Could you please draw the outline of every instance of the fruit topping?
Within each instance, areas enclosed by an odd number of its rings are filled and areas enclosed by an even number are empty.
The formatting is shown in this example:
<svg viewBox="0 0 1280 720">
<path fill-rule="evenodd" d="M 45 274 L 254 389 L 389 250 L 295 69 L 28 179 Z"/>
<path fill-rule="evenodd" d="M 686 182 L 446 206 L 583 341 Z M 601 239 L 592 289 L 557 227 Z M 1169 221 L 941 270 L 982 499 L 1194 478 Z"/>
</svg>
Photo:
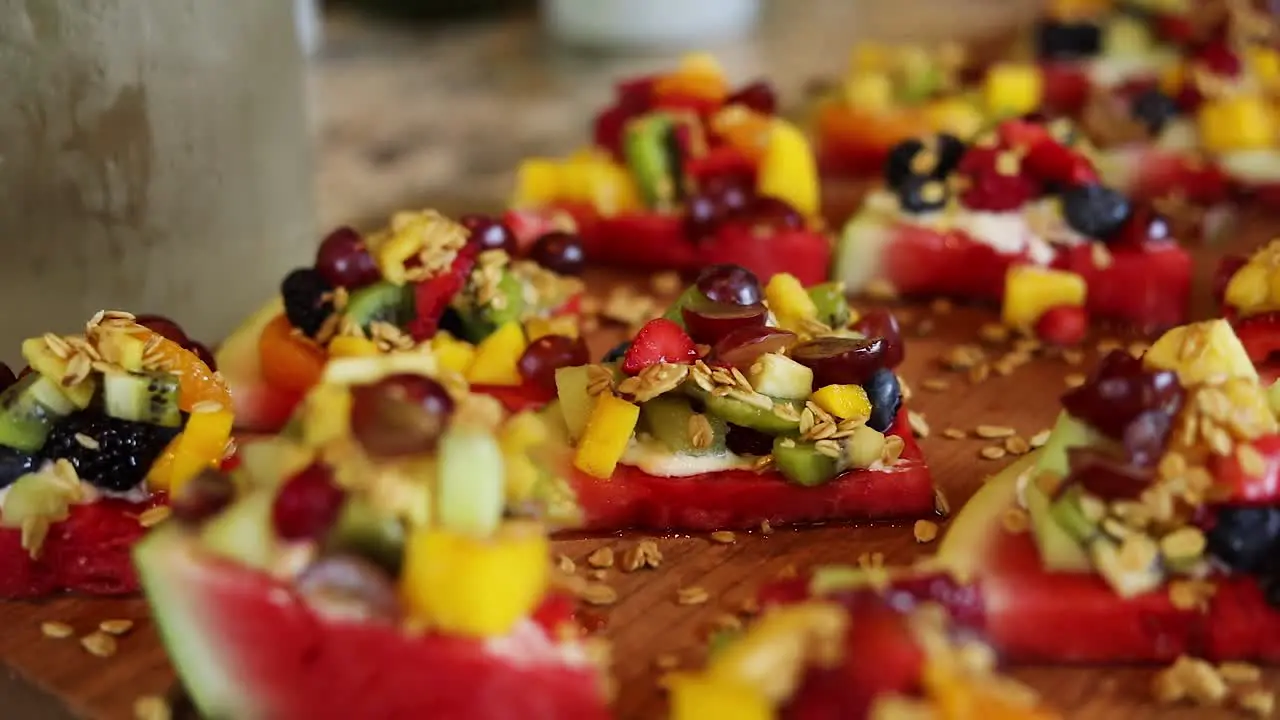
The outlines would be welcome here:
<svg viewBox="0 0 1280 720">
<path fill-rule="evenodd" d="M 743 305 L 716 302 L 699 297 L 695 298 L 680 309 L 689 337 L 696 342 L 713 345 L 733 331 L 745 327 L 760 327 L 765 325 L 769 310 L 763 304 Z"/>
<path fill-rule="evenodd" d="M 40 453 L 48 459 L 64 459 L 70 462 L 81 479 L 103 490 L 121 492 L 134 488 L 144 480 L 152 464 L 178 432 L 178 428 L 106 417 L 92 410 L 76 412 L 60 420 L 52 428 Z"/>
<path fill-rule="evenodd" d="M 315 269 L 330 286 L 354 290 L 376 282 L 381 278 L 380 272 L 361 235 L 351 227 L 341 227 L 328 234 L 319 246 L 315 263 Z"/>
<path fill-rule="evenodd" d="M 727 422 L 714 415 L 695 412 L 689 399 L 674 395 L 663 395 L 649 400 L 641 404 L 641 425 L 657 440 L 674 452 L 693 455 L 722 453 L 726 448 Z"/>
<path fill-rule="evenodd" d="M 725 99 L 724 104 L 728 106 L 737 104 L 745 106 L 755 112 L 767 115 L 775 114 L 777 107 L 777 100 L 776 93 L 771 84 L 765 80 L 756 80 L 733 92 Z"/>
<path fill-rule="evenodd" d="M 189 346 L 192 342 L 183 329 L 174 321 L 166 317 L 155 314 L 140 314 L 135 317 L 135 322 L 140 325 L 183 347 Z"/>
<path fill-rule="evenodd" d="M 1227 321 L 1219 319 L 1196 323 L 1171 329 L 1159 338 L 1143 357 L 1147 367 L 1175 371 L 1183 384 L 1189 386 L 1238 377 L 1256 384 L 1258 375 L 1245 349 Z"/>
<path fill-rule="evenodd" d="M 632 343 L 628 340 L 620 343 L 612 348 L 602 357 L 601 362 L 606 363 L 617 363 L 623 360 Z"/>
<path fill-rule="evenodd" d="M 938 211 L 945 207 L 950 200 L 948 188 L 943 181 L 931 178 L 909 177 L 898 184 L 896 190 L 899 206 L 908 213 L 917 214 Z"/>
<path fill-rule="evenodd" d="M 35 455 L 8 447 L 0 445 L 0 488 L 8 487 L 21 476 L 35 471 L 39 463 Z"/>
<path fill-rule="evenodd" d="M 994 117 L 1017 117 L 1033 111 L 1041 106 L 1045 90 L 1043 73 L 1037 65 L 1029 63 L 1002 62 L 989 68 L 983 81 L 982 90 L 983 100 L 988 114 Z"/>
<path fill-rule="evenodd" d="M 1089 320 L 1086 310 L 1082 306 L 1065 305 L 1050 308 L 1043 313 L 1035 323 L 1035 336 L 1046 342 L 1062 346 L 1071 346 L 1080 344 L 1087 337 Z"/>
<path fill-rule="evenodd" d="M 1135 460 L 1131 462 L 1114 454 L 1094 448 L 1077 447 L 1068 450 L 1069 473 L 1063 487 L 1078 485 L 1096 497 L 1106 500 L 1135 499 L 1151 486 L 1156 477 L 1154 469 Z"/>
<path fill-rule="evenodd" d="M 844 328 L 849 322 L 852 312 L 847 300 L 844 282 L 833 281 L 814 285 L 808 288 L 807 292 L 816 309 L 816 319 L 823 324 L 831 328 Z"/>
<path fill-rule="evenodd" d="M 461 217 L 458 222 L 469 231 L 469 242 L 477 246 L 480 252 L 491 250 L 501 250 L 510 255 L 515 255 L 518 249 L 517 239 L 514 233 L 505 223 L 498 219 L 490 216 L 477 214 L 469 214 Z"/>
<path fill-rule="evenodd" d="M 348 621 L 393 623 L 401 619 L 402 611 L 399 594 L 392 578 L 381 568 L 362 557 L 346 554 L 338 554 L 324 557 L 311 564 L 297 577 L 295 586 L 299 594 L 314 608 L 326 616 Z"/>
<path fill-rule="evenodd" d="M 221 512 L 235 500 L 236 488 L 230 477 L 224 473 L 209 468 L 195 476 L 171 497 L 170 506 L 172 517 L 184 524 L 197 525 Z"/>
<path fill-rule="evenodd" d="M 1009 268 L 1006 273 L 1002 307 L 1002 320 L 1008 326 L 1020 329 L 1033 329 L 1043 314 L 1054 308 L 1071 307 L 1084 308 L 1086 299 L 1087 286 L 1084 278 L 1075 273 L 1030 265 L 1018 265 Z"/>
<path fill-rule="evenodd" d="M 1038 142 L 1031 144 L 1023 161 L 1023 166 L 1030 175 L 1046 185 L 1057 187 L 1072 187 L 1083 184 L 1097 182 L 1098 174 L 1091 161 L 1082 153 L 1064 143 L 1049 137 Z"/>
<path fill-rule="evenodd" d="M 288 391 L 304 392 L 319 381 L 324 369 L 326 358 L 323 348 L 294 334 L 294 329 L 287 318 L 281 315 L 270 321 L 263 329 L 258 341 L 258 359 L 264 380 L 273 386 Z"/>
<path fill-rule="evenodd" d="M 537 238 L 530 252 L 530 258 L 543 267 L 562 275 L 573 276 L 581 275 L 585 266 L 585 258 L 582 240 L 578 235 L 563 231 L 554 231 Z"/>
<path fill-rule="evenodd" d="M 646 323 L 635 336 L 623 359 L 622 370 L 629 375 L 637 374 L 646 368 L 660 363 L 689 364 L 698 358 L 698 352 L 693 339 L 675 323 L 663 318 L 656 318 Z M 737 307 L 718 304 L 718 306 L 732 308 Z M 686 307 L 686 320 L 688 311 Z"/>
<path fill-rule="evenodd" d="M 779 437 L 774 440 L 772 450 L 774 464 L 780 474 L 788 480 L 796 484 L 808 487 L 820 485 L 836 477 L 839 470 L 838 462 L 839 454 L 838 449 L 824 452 L 816 442 L 803 442 L 787 437 Z"/>
<path fill-rule="evenodd" d="M 1106 436 L 1116 440 L 1124 440 L 1130 424 L 1149 411 L 1155 411 L 1172 418 L 1182 407 L 1186 392 L 1175 373 L 1167 370 L 1150 370 L 1144 367 L 1143 361 L 1121 350 L 1115 350 L 1104 356 L 1085 384 L 1066 393 L 1062 399 L 1063 408 L 1073 416 L 1085 422 Z"/>
<path fill-rule="evenodd" d="M 1039 194 L 1037 183 L 1023 168 L 1021 159 L 1017 153 L 996 147 L 973 146 L 969 148 L 962 157 L 957 168 L 961 181 L 962 192 L 959 199 L 967 207 L 974 210 L 1001 212 L 1015 210 Z"/>
<path fill-rule="evenodd" d="M 761 285 L 756 275 L 742 266 L 729 264 L 718 264 L 706 267 L 699 274 L 695 283 L 696 288 L 707 298 L 715 302 L 748 306 L 760 303 L 762 298 Z"/>
<path fill-rule="evenodd" d="M 277 534 L 286 541 L 319 539 L 331 528 L 339 516 L 345 497 L 344 491 L 335 483 L 332 471 L 325 466 L 313 464 L 285 481 L 277 494 L 271 507 L 271 522 Z"/>
<path fill-rule="evenodd" d="M 886 368 L 896 368 L 905 358 L 905 348 L 899 323 L 893 312 L 885 308 L 874 308 L 863 314 L 850 328 L 868 338 L 880 338 L 882 342 L 882 360 Z"/>
<path fill-rule="evenodd" d="M 512 321 L 502 325 L 481 341 L 466 375 L 468 382 L 480 385 L 519 386 L 523 380 L 518 368 L 518 364 L 527 347 L 523 329 L 518 322 Z"/>
<path fill-rule="evenodd" d="M 834 417 L 841 420 L 870 417 L 872 408 L 866 390 L 859 385 L 826 385 L 813 392 L 810 398 L 813 403 Z"/>
<path fill-rule="evenodd" d="M 764 456 L 769 454 L 773 451 L 774 436 L 751 428 L 729 423 L 726 438 L 726 446 L 730 451 L 740 455 Z"/>
<path fill-rule="evenodd" d="M 827 336 L 814 339 L 791 348 L 791 359 L 813 370 L 814 385 L 817 389 L 827 385 L 859 385 L 870 380 L 876 373 L 885 367 L 884 356 L 884 341 L 880 338 L 851 338 Z"/>
<path fill-rule="evenodd" d="M 1280 548 L 1280 508 L 1270 507 L 1221 507 L 1213 515 L 1212 526 L 1206 534 L 1208 552 L 1234 570 L 1247 573 L 1275 573 L 1280 570 L 1280 564 L 1277 560 L 1277 552 Z"/>
<path fill-rule="evenodd" d="M 590 360 L 588 348 L 584 340 L 560 335 L 545 335 L 530 342 L 519 359 L 517 366 L 521 376 L 525 381 L 549 390 L 555 390 L 555 372 L 560 368 L 587 364 Z"/>
<path fill-rule="evenodd" d="M 352 434 L 368 454 L 377 457 L 393 457 L 425 453 L 435 449 L 454 411 L 455 402 L 444 386 L 432 378 L 413 374 L 399 374 L 383 378 L 372 384 L 354 386 L 351 390 L 350 424 Z"/>
<path fill-rule="evenodd" d="M 1175 119 L 1180 111 L 1175 100 L 1157 89 L 1153 88 L 1144 91 L 1134 98 L 1131 105 L 1131 112 L 1134 118 L 1142 123 L 1152 137 L 1158 136 L 1171 120 Z"/>
<path fill-rule="evenodd" d="M 334 313 L 333 294 L 333 287 L 317 270 L 310 268 L 299 268 L 289 273 L 281 283 L 281 294 L 284 301 L 285 312 L 290 324 L 309 337 L 315 337 L 329 318 Z"/>
<path fill-rule="evenodd" d="M 1064 22 L 1053 20 L 1043 20 L 1036 26 L 1036 46 L 1039 57 L 1047 59 L 1075 59 L 1089 57 L 1099 54 L 1102 44 L 1102 35 L 1100 26 L 1095 23 L 1083 21 L 1071 22 Z"/>
<path fill-rule="evenodd" d="M 759 165 L 756 188 L 758 195 L 779 199 L 804 216 L 815 216 L 819 213 L 820 197 L 816 161 L 811 147 L 804 133 L 796 126 L 774 116 L 770 121 L 767 145 Z"/>
<path fill-rule="evenodd" d="M 758 358 L 768 353 L 785 353 L 799 341 L 795 333 L 777 328 L 762 326 L 750 326 L 740 328 L 731 332 L 720 339 L 713 348 L 713 357 L 719 362 L 739 369 L 745 372 L 755 364 Z"/>
<path fill-rule="evenodd" d="M 136 373 L 112 372 L 104 374 L 102 387 L 103 405 L 108 416 L 123 420 L 149 423 L 169 427 L 178 427 L 183 420 L 178 406 L 179 392 L 179 376 L 164 372 L 140 372 Z"/>
<path fill-rule="evenodd" d="M 949 134 L 941 133 L 924 139 L 910 138 L 899 143 L 890 150 L 884 165 L 884 176 L 887 187 L 898 189 L 905 182 L 912 179 L 922 182 L 929 179 L 938 180 L 944 179 L 955 169 L 966 149 L 964 142 Z"/>
<path fill-rule="evenodd" d="M 873 373 L 862 385 L 871 404 L 871 414 L 865 426 L 881 433 L 887 432 L 893 424 L 902 405 L 902 390 L 896 374 L 888 368 L 881 368 Z"/>
<path fill-rule="evenodd" d="M 1072 228 L 1087 238 L 1108 241 L 1113 239 L 1128 220 L 1132 212 L 1131 203 L 1125 195 L 1115 190 L 1099 184 L 1088 184 L 1067 189 L 1062 196 L 1062 206 L 1065 219 Z"/>
<path fill-rule="evenodd" d="M 582 433 L 573 461 L 576 468 L 596 478 L 606 479 L 610 477 L 631 439 L 639 419 L 639 407 L 612 394 L 604 394 L 596 400 Z"/>
<path fill-rule="evenodd" d="M 0 394 L 0 445 L 33 454 L 43 447 L 54 425 L 59 419 L 75 410 L 75 406 L 62 396 L 56 384 L 40 373 L 32 373 L 25 376 Z"/>
<path fill-rule="evenodd" d="M 772 352 L 758 356 L 749 366 L 746 372 L 747 379 L 756 392 L 775 398 L 801 400 L 808 398 L 812 391 L 814 375 L 811 369 L 783 354 Z"/>
</svg>

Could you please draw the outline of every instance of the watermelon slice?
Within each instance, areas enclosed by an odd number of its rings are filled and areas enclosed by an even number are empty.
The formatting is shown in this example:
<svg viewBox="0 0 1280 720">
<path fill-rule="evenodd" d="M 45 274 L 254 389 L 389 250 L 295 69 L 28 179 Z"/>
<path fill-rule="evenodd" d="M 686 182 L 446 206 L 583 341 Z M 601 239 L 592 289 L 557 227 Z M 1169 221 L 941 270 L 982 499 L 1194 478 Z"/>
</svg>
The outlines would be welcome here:
<svg viewBox="0 0 1280 720">
<path fill-rule="evenodd" d="M 595 669 L 575 642 L 555 639 L 541 625 L 529 619 L 508 635 L 483 641 L 431 634 L 413 635 L 390 625 L 340 620 L 318 614 L 287 585 L 269 575 L 211 555 L 178 527 L 163 527 L 136 546 L 136 562 L 160 631 L 180 676 L 196 705 L 208 717 L 283 720 L 329 717 L 524 719 L 602 720 L 610 717 Z"/>
<path fill-rule="evenodd" d="M 774 525 L 813 523 L 840 520 L 878 520 L 926 516 L 934 511 L 935 493 L 928 468 L 906 422 L 906 410 L 902 410 L 889 433 L 900 436 L 905 443 L 899 464 L 888 470 L 852 470 L 814 488 L 792 484 L 775 471 L 758 473 L 747 470 L 733 470 L 681 477 L 658 477 L 626 465 L 619 465 L 610 480 L 601 480 L 575 470 L 569 480 L 584 514 L 584 530 L 614 530 L 630 528 L 696 531 L 757 528 L 765 520 Z"/>
</svg>

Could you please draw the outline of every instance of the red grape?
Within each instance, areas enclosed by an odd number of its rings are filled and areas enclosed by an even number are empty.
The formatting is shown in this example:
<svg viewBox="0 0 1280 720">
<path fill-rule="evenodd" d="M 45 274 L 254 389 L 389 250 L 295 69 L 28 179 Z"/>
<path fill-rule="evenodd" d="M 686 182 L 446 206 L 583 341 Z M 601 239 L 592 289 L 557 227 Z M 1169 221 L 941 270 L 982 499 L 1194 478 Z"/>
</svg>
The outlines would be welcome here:
<svg viewBox="0 0 1280 720">
<path fill-rule="evenodd" d="M 326 236 L 318 248 L 315 267 L 322 277 L 333 286 L 353 289 L 369 285 L 381 279 L 381 274 L 374 260 L 365 245 L 363 237 L 355 230 L 349 227 L 340 227 Z"/>
<path fill-rule="evenodd" d="M 786 351 L 796 344 L 798 337 L 789 331 L 763 326 L 750 326 L 737 329 L 724 336 L 715 344 L 714 355 L 717 359 L 729 365 L 745 371 L 762 355 L 766 353 Z"/>
<path fill-rule="evenodd" d="M 806 228 L 806 222 L 802 214 L 789 204 L 780 199 L 767 196 L 758 196 L 752 200 L 749 205 L 734 219 L 748 223 L 757 229 L 786 230 L 799 230 Z"/>
<path fill-rule="evenodd" d="M 0 363 L 0 391 L 2 391 L 15 383 L 17 379 L 17 377 L 7 364 Z"/>
<path fill-rule="evenodd" d="M 553 391 L 556 389 L 555 372 L 558 368 L 585 365 L 590 362 L 589 352 L 585 342 L 580 338 L 572 338 L 561 335 L 547 335 L 538 338 L 530 343 L 518 360 L 518 369 L 522 378 L 526 381 Z"/>
<path fill-rule="evenodd" d="M 470 232 L 469 240 L 479 246 L 480 251 L 495 250 L 502 250 L 511 255 L 515 254 L 518 246 L 517 239 L 512 230 L 499 220 L 489 216 L 477 214 L 469 214 L 461 217 L 459 222 Z"/>
<path fill-rule="evenodd" d="M 755 197 L 754 184 L 754 178 L 749 175 L 729 172 L 710 176 L 703 180 L 702 189 L 721 209 L 722 214 L 731 214 L 739 212 L 745 209 Z"/>
<path fill-rule="evenodd" d="M 701 271 L 696 280 L 696 286 L 703 295 L 714 302 L 741 305 L 753 305 L 761 302 L 762 295 L 760 282 L 756 275 L 742 266 L 730 264 L 715 264 L 707 267 Z"/>
<path fill-rule="evenodd" d="M 1138 205 L 1133 210 L 1129 218 L 1120 228 L 1113 241 L 1116 246 L 1142 247 L 1150 243 L 1170 242 L 1173 240 L 1171 227 L 1167 219 L 1147 205 Z"/>
<path fill-rule="evenodd" d="M 1174 419 L 1162 410 L 1148 410 L 1135 417 L 1127 426 L 1124 431 L 1122 442 L 1131 463 L 1141 467 L 1154 466 L 1163 454 L 1168 442 Z"/>
<path fill-rule="evenodd" d="M 188 346 L 190 340 L 183 329 L 177 323 L 166 317 L 155 314 L 144 314 L 136 316 L 135 321 L 139 324 L 181 346 Z"/>
<path fill-rule="evenodd" d="M 1186 392 L 1173 371 L 1148 371 L 1141 360 L 1122 350 L 1115 350 L 1104 357 L 1085 384 L 1065 394 L 1062 398 L 1063 407 L 1067 412 L 1110 438 L 1122 441 L 1130 424 L 1146 411 L 1158 411 L 1172 417 L 1181 409 Z"/>
<path fill-rule="evenodd" d="M 722 210 L 716 199 L 704 193 L 691 195 L 686 201 L 685 208 L 685 231 L 690 239 L 696 241 L 709 236 L 714 233 L 715 228 L 722 219 Z"/>
<path fill-rule="evenodd" d="M 418 375 L 401 374 L 390 376 L 370 385 L 357 386 L 352 389 L 351 428 L 354 437 L 370 455 L 377 457 L 394 457 L 429 452 L 435 448 L 446 427 L 454 408 L 454 401 L 445 388 L 436 380 Z"/>
<path fill-rule="evenodd" d="M 373 620 L 395 622 L 401 617 L 401 605 L 397 588 L 387 573 L 374 563 L 359 556 L 347 554 L 335 554 L 321 558 L 307 567 L 298 577 L 295 584 L 298 593 L 322 610 L 328 609 L 344 618 L 355 616 L 362 620 Z"/>
<path fill-rule="evenodd" d="M 235 487 L 229 476 L 224 473 L 211 469 L 207 469 L 198 474 L 182 486 L 180 492 L 170 500 L 170 506 L 173 517 L 182 523 L 196 525 L 218 513 L 231 504 L 235 497 Z"/>
<path fill-rule="evenodd" d="M 768 310 L 763 304 L 740 305 L 704 300 L 688 303 L 681 311 L 688 332 L 695 342 L 712 345 L 738 328 L 765 326 Z"/>
<path fill-rule="evenodd" d="M 905 347 L 902 337 L 900 326 L 894 314 L 886 308 L 874 308 L 862 315 L 850 328 L 869 338 L 880 337 L 883 341 L 883 362 L 885 367 L 895 368 L 903 361 L 905 353 Z"/>
<path fill-rule="evenodd" d="M 814 372 L 814 389 L 830 385 L 861 385 L 880 369 L 884 368 L 884 340 L 878 337 L 858 339 L 829 336 L 817 338 L 796 346 L 791 351 L 791 358 Z"/>
<path fill-rule="evenodd" d="M 757 80 L 739 89 L 728 96 L 725 101 L 725 105 L 741 104 L 756 112 L 768 115 L 775 114 L 777 107 L 777 99 L 775 91 L 767 81 Z"/>
<path fill-rule="evenodd" d="M 318 464 L 313 464 L 285 481 L 275 499 L 272 510 L 272 520 L 277 533 L 284 540 L 317 539 L 331 527 L 337 518 L 345 498 L 345 492 L 334 482 L 333 473 L 329 468 Z"/>
<path fill-rule="evenodd" d="M 1136 498 L 1151 484 L 1155 476 L 1154 467 L 1139 467 L 1096 448 L 1075 447 L 1068 450 L 1070 472 L 1064 488 L 1076 483 L 1092 494 L 1106 500 Z"/>
<path fill-rule="evenodd" d="M 563 275 L 581 275 L 585 265 L 585 254 L 581 238 L 575 234 L 562 231 L 554 231 L 538 238 L 530 252 L 530 257 L 541 266 Z"/>
</svg>

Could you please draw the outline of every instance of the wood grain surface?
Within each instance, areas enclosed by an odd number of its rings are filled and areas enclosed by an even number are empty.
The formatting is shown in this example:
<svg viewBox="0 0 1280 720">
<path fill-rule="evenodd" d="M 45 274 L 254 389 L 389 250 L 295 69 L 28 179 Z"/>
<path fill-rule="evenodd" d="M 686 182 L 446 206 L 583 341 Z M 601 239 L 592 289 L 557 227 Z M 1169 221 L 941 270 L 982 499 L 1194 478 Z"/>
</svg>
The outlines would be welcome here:
<svg viewBox="0 0 1280 720">
<path fill-rule="evenodd" d="M 780 528 L 768 535 L 738 532 L 728 544 L 701 535 L 658 538 L 664 558 L 659 568 L 627 573 L 608 568 L 602 580 L 616 589 L 620 600 L 611 606 L 590 609 L 585 613 L 613 643 L 620 719 L 662 718 L 659 662 L 673 660 L 686 667 L 701 663 L 705 635 L 724 614 L 737 612 L 761 583 L 791 570 L 826 563 L 855 561 L 862 553 L 879 552 L 891 563 L 904 563 L 931 553 L 937 543 L 917 544 L 908 523 L 867 527 Z M 38 603 L 0 603 L 0 659 L 27 682 L 17 689 L 0 676 L 0 716 L 7 718 L 130 718 L 138 696 L 167 693 L 174 680 L 143 601 L 64 598 Z M 1067 374 L 1087 370 L 1098 339 L 1124 336 L 1104 333 L 1091 340 L 1085 365 L 1073 367 L 1061 359 L 1039 358 L 1010 374 L 975 384 L 940 367 L 937 357 L 955 344 L 974 341 L 978 326 L 995 318 L 989 309 L 960 307 L 941 314 L 926 305 L 907 305 L 901 311 L 909 331 L 908 358 L 901 372 L 914 390 L 910 406 L 922 414 L 933 431 L 921 441 L 936 481 L 957 509 L 985 479 L 1010 460 L 981 460 L 979 451 L 992 441 L 944 439 L 941 430 L 951 427 L 969 431 L 981 422 L 1010 425 L 1026 438 L 1049 425 Z M 1015 668 L 1014 673 L 1034 685 L 1069 718 L 1105 719 L 1233 717 L 1229 711 L 1159 708 L 1148 701 L 1149 668 Z M 99 621 L 115 618 L 133 619 L 137 626 L 120 640 L 118 654 L 107 659 L 91 656 L 72 638 L 57 640 L 43 637 L 40 626 L 45 621 L 67 622 L 82 636 L 93 630 Z M 587 556 L 598 547 L 611 547 L 618 555 L 651 534 L 624 533 L 615 536 L 558 540 L 554 549 L 574 560 L 583 576 L 588 571 Z M 1274 222 L 1250 217 L 1228 246 L 1249 247 L 1267 237 Z M 642 287 L 645 279 L 596 271 L 589 280 L 596 289 L 628 281 Z M 703 605 L 678 605 L 677 590 L 693 586 L 707 590 L 711 599 Z M 594 350 L 601 353 L 622 335 L 617 328 L 593 333 Z M 1203 286 L 1219 250 L 1201 249 L 1198 270 Z M 925 390 L 925 379 L 946 378 L 951 384 L 945 391 Z M 915 336 L 922 321 L 933 326 L 927 335 Z M 1268 683 L 1280 686 L 1280 676 L 1270 672 Z M 43 691 L 32 698 L 27 683 Z"/>
</svg>

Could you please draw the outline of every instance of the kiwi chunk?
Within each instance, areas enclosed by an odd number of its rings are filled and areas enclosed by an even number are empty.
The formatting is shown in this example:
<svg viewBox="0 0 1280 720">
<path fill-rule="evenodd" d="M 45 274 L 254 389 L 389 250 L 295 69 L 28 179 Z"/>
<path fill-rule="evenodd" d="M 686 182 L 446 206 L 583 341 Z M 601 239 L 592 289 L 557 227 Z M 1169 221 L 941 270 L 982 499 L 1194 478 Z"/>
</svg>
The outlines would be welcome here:
<svg viewBox="0 0 1280 720">
<path fill-rule="evenodd" d="M 691 285 L 683 292 L 667 310 L 662 317 L 675 323 L 683 329 L 687 329 L 682 312 L 684 307 L 700 300 L 705 300 L 705 296 L 699 290 L 696 285 Z"/>
<path fill-rule="evenodd" d="M 808 293 L 817 310 L 817 319 L 829 327 L 834 328 L 844 327 L 850 320 L 850 309 L 845 295 L 843 282 L 833 281 L 812 286 L 808 289 Z"/>
<path fill-rule="evenodd" d="M 344 310 L 345 316 L 367 330 L 373 322 L 386 322 L 399 327 L 404 327 L 415 317 L 413 285 L 397 285 L 384 281 L 379 281 L 351 293 Z"/>
<path fill-rule="evenodd" d="M 498 328 L 510 322 L 521 320 L 525 311 L 524 288 L 519 278 L 509 271 L 504 271 L 496 285 L 497 295 L 484 305 L 475 305 L 459 309 L 463 334 L 468 341 L 478 343 L 490 335 Z"/>
<path fill-rule="evenodd" d="M 671 395 L 662 395 L 641 404 L 641 421 L 645 429 L 674 452 L 694 455 L 717 454 L 724 452 L 728 426 L 724 419 L 708 414 L 702 414 L 711 432 L 708 443 L 702 447 L 695 445 L 692 435 L 692 418 L 696 415 L 688 398 Z"/>
<path fill-rule="evenodd" d="M 820 485 L 834 478 L 838 473 L 837 460 L 819 452 L 814 443 L 800 442 L 790 438 L 776 438 L 773 445 L 773 455 L 775 466 L 782 475 L 793 483 L 805 486 L 815 486 Z"/>
<path fill-rule="evenodd" d="M 163 372 L 141 372 L 137 373 L 111 372 L 104 375 L 103 400 L 106 413 L 111 417 L 124 420 L 147 423 L 167 427 L 179 427 L 182 420 L 178 404 L 180 384 L 178 376 Z"/>
<path fill-rule="evenodd" d="M 380 513 L 367 502 L 358 498 L 351 498 L 345 503 L 337 521 L 328 534 L 325 545 L 328 552 L 335 553 L 348 552 L 369 560 L 390 573 L 394 577 L 398 577 L 402 566 L 405 537 L 404 527 L 399 520 L 385 513 Z"/>
<path fill-rule="evenodd" d="M 728 423 L 750 428 L 772 435 L 795 435 L 799 433 L 799 412 L 803 405 L 799 402 L 774 400 L 775 404 L 783 403 L 790 404 L 796 412 L 785 417 L 781 416 L 771 408 L 767 409 L 728 395 L 713 396 L 695 383 L 689 381 L 683 386 L 687 393 L 704 404 L 706 412 Z"/>
<path fill-rule="evenodd" d="M 70 402 L 51 381 L 38 373 L 31 373 L 0 393 L 0 444 L 13 449 L 29 453 L 37 451 L 43 446 L 56 421 L 72 409 Z"/>
</svg>

